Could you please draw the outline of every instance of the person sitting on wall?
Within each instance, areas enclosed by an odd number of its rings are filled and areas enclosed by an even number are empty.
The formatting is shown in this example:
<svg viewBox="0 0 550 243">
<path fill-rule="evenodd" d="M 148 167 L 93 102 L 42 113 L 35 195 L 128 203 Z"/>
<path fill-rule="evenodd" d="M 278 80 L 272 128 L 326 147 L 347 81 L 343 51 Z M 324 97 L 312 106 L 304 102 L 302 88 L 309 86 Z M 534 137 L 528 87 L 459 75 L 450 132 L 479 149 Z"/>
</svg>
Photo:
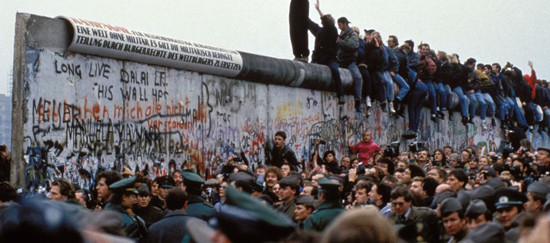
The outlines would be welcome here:
<svg viewBox="0 0 550 243">
<path fill-rule="evenodd" d="M 275 166 L 279 168 L 286 162 L 290 164 L 294 169 L 298 164 L 294 151 L 287 145 L 285 143 L 287 137 L 286 133 L 282 131 L 275 132 L 274 141 L 274 146 L 272 150 L 267 153 L 270 157 L 266 158 L 266 164 L 271 166 Z"/>
</svg>

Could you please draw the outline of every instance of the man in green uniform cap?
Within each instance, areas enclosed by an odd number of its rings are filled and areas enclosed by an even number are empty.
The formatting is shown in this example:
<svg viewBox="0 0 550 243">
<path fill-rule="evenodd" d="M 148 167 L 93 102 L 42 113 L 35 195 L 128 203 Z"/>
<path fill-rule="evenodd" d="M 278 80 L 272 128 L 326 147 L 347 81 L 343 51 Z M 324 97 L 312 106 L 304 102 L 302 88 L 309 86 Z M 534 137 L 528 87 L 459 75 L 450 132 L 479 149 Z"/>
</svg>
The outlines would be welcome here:
<svg viewBox="0 0 550 243">
<path fill-rule="evenodd" d="M 282 213 L 276 211 L 271 207 L 263 203 L 259 200 L 244 192 L 240 192 L 231 186 L 226 189 L 226 203 L 221 208 L 219 213 L 209 221 L 209 224 L 218 230 L 210 238 L 212 242 L 216 243 L 223 242 L 254 242 L 258 243 L 265 242 L 276 242 L 287 237 L 296 230 L 296 225 Z M 194 234 L 195 230 L 189 233 Z"/>
<path fill-rule="evenodd" d="M 145 226 L 145 222 L 138 216 L 132 213 L 128 213 L 127 209 L 131 209 L 133 204 L 137 202 L 136 196 L 138 192 L 135 187 L 136 176 L 121 180 L 110 185 L 109 189 L 114 193 L 109 203 L 105 207 L 105 209 L 114 211 L 120 214 L 122 218 L 121 226 L 126 234 L 126 236 L 135 240 L 141 240 L 146 236 L 147 230 Z"/>
<path fill-rule="evenodd" d="M 205 181 L 198 175 L 194 173 L 186 171 L 183 171 L 182 174 L 184 182 L 184 188 L 188 195 L 188 203 L 186 211 L 187 215 L 195 217 L 202 219 L 206 221 L 212 217 L 216 212 L 213 206 L 201 197 L 202 191 L 202 186 Z"/>
<path fill-rule="evenodd" d="M 314 231 L 321 232 L 336 218 L 345 211 L 342 206 L 340 201 L 340 191 L 337 189 L 341 186 L 337 183 L 333 182 L 323 176 L 322 178 L 318 179 L 319 189 L 319 199 L 318 199 L 321 203 L 317 208 L 307 219 L 304 224 L 304 230 L 309 231 Z"/>
</svg>

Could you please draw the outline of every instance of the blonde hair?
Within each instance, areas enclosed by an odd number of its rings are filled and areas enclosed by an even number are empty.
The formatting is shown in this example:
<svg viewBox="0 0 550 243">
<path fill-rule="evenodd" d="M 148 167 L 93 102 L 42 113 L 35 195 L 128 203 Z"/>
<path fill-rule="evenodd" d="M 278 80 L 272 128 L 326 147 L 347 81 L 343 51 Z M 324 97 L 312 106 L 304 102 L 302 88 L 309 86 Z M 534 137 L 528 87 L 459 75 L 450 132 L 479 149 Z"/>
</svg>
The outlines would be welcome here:
<svg viewBox="0 0 550 243">
<path fill-rule="evenodd" d="M 458 57 L 457 58 L 456 54 L 453 53 L 450 57 L 450 62 L 453 64 L 459 64 Z"/>
<path fill-rule="evenodd" d="M 359 35 L 360 33 L 360 31 L 358 27 L 356 26 L 352 26 L 351 29 L 356 33 Z"/>
<path fill-rule="evenodd" d="M 321 243 L 357 242 L 390 243 L 396 243 L 397 239 L 396 230 L 387 230 L 394 227 L 390 220 L 382 216 L 377 208 L 373 207 L 363 207 L 365 208 L 354 209 L 344 213 L 335 220 L 326 230 L 321 239 Z"/>
</svg>

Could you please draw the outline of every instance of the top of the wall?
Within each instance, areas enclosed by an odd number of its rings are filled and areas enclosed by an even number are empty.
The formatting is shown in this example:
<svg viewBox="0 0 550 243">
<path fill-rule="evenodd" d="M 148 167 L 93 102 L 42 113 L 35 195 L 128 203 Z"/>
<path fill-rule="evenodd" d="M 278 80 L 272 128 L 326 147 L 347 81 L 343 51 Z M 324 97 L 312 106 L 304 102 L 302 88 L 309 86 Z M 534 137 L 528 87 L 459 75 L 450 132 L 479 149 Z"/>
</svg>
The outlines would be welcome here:
<svg viewBox="0 0 550 243">
<path fill-rule="evenodd" d="M 177 39 L 92 21 L 69 17 L 50 18 L 41 16 L 19 13 L 28 16 L 27 29 L 27 48 L 45 49 L 55 52 L 64 52 L 68 51 L 117 59 L 126 60 L 222 76 L 255 82 L 326 91 L 330 91 L 332 86 L 332 75 L 327 66 L 314 64 L 310 64 L 258 55 Z M 352 85 L 352 80 L 349 71 L 345 69 L 340 69 L 342 80 L 345 87 L 349 89 Z"/>
</svg>

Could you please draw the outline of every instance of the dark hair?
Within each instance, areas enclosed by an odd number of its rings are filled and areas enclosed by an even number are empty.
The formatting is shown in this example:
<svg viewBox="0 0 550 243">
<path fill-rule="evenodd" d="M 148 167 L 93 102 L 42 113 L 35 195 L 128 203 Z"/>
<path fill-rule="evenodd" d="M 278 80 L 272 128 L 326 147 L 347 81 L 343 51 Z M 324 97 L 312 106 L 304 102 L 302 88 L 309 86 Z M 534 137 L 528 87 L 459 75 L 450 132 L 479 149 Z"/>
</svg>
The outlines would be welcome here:
<svg viewBox="0 0 550 243">
<path fill-rule="evenodd" d="M 340 200 L 340 191 L 338 190 L 324 190 L 326 189 L 319 188 L 318 192 L 319 194 L 323 194 L 324 200 L 328 202 L 332 202 Z"/>
<path fill-rule="evenodd" d="M 429 44 L 425 43 L 421 44 L 421 47 L 429 47 L 427 48 L 431 49 Z"/>
<path fill-rule="evenodd" d="M 383 180 L 382 179 L 382 183 L 390 182 L 393 183 L 397 183 L 398 181 L 398 179 L 393 175 L 388 175 L 390 176 L 385 176 Z"/>
<path fill-rule="evenodd" d="M 382 196 L 382 200 L 384 204 L 386 204 L 390 201 L 392 190 L 391 192 L 391 187 L 389 184 L 381 182 L 383 183 L 377 183 L 377 193 Z"/>
<path fill-rule="evenodd" d="M 238 181 L 234 181 L 234 184 L 235 188 L 241 188 L 242 190 L 243 191 L 248 193 L 251 194 L 253 190 L 251 185 L 247 182 L 242 180 L 236 180 Z M 200 195 L 199 193 L 198 195 Z"/>
<path fill-rule="evenodd" d="M 434 167 L 436 168 L 432 168 L 436 170 L 440 178 L 443 178 L 444 182 L 446 180 L 448 176 L 447 172 L 443 169 L 439 167 Z"/>
<path fill-rule="evenodd" d="M 88 192 L 82 189 L 77 190 L 75 192 L 75 196 L 76 194 L 77 193 L 81 193 L 82 195 L 82 197 L 86 203 L 87 201 L 88 203 L 89 199 Z"/>
<path fill-rule="evenodd" d="M 356 185 L 355 186 L 356 191 L 359 190 L 365 189 L 365 190 L 367 193 L 370 192 L 370 191 L 372 187 L 373 183 L 368 181 L 365 181 L 361 182 Z"/>
<path fill-rule="evenodd" d="M 407 43 L 411 48 L 412 51 L 414 48 L 415 43 L 414 42 L 413 40 L 406 40 L 405 43 Z"/>
<path fill-rule="evenodd" d="M 97 175 L 96 183 L 98 183 L 99 182 L 101 178 L 105 178 L 105 183 L 109 186 L 115 182 L 116 182 L 122 179 L 121 175 L 117 172 L 111 171 L 103 171 Z"/>
<path fill-rule="evenodd" d="M 325 152 L 323 156 L 323 161 L 326 162 L 326 157 L 327 159 L 328 154 L 332 154 L 334 158 L 334 162 L 338 163 L 338 160 L 336 159 L 336 155 L 334 151 L 330 150 L 329 150 Z"/>
<path fill-rule="evenodd" d="M 477 69 L 479 69 L 483 70 L 485 67 L 485 65 L 481 63 L 479 63 L 476 65 Z"/>
<path fill-rule="evenodd" d="M 427 192 L 425 193 L 432 198 L 435 194 L 436 189 L 439 184 L 434 178 L 428 177 L 423 179 L 423 190 Z"/>
<path fill-rule="evenodd" d="M 411 202 L 412 200 L 412 195 L 410 191 L 408 190 L 406 186 L 397 186 L 391 193 L 391 199 L 394 200 L 399 198 L 400 197 L 404 197 L 404 200 L 407 202 Z"/>
<path fill-rule="evenodd" d="M 468 177 L 466 173 L 461 169 L 455 169 L 451 171 L 448 176 L 452 176 L 451 175 L 458 179 L 460 182 L 464 182 L 463 186 L 462 186 L 463 188 L 467 185 L 468 181 Z"/>
<path fill-rule="evenodd" d="M 67 196 L 68 199 L 74 199 L 75 197 L 75 192 L 74 188 L 70 182 L 66 179 L 62 178 L 58 179 L 57 179 L 52 182 L 52 186 L 58 186 L 60 189 L 60 194 L 64 196 Z"/>
<path fill-rule="evenodd" d="M 11 186 L 12 185 L 7 182 L 0 182 L 0 201 L 4 202 L 13 201 L 17 199 L 17 194 L 15 188 Z"/>
<path fill-rule="evenodd" d="M 389 38 L 393 38 L 393 42 L 394 41 L 396 46 L 399 46 L 399 42 L 397 37 L 394 35 L 390 35 Z"/>
<path fill-rule="evenodd" d="M 498 63 L 493 63 L 492 65 L 497 67 L 497 68 L 499 71 L 500 73 L 501 69 L 501 65 Z"/>
<path fill-rule="evenodd" d="M 476 59 L 472 58 L 468 58 L 465 63 L 465 65 L 469 65 L 473 64 L 477 62 Z"/>
<path fill-rule="evenodd" d="M 460 210 L 455 212 L 458 213 L 458 215 L 460 219 L 464 219 L 465 215 L 464 210 L 462 209 L 461 208 Z M 454 212 L 444 212 L 446 213 L 442 214 L 442 218 L 445 217 L 447 217 L 454 213 L 456 213 Z"/>
<path fill-rule="evenodd" d="M 172 187 L 168 192 L 165 199 L 166 201 L 166 206 L 168 210 L 175 210 L 182 209 L 188 199 L 188 196 L 186 192 L 180 187 Z"/>
<path fill-rule="evenodd" d="M 485 68 L 491 70 L 492 73 L 492 66 L 488 64 L 487 65 L 486 63 Z"/>
<path fill-rule="evenodd" d="M 447 158 L 443 149 L 436 149 L 434 152 L 434 160 L 435 158 L 435 152 L 440 152 L 442 155 L 442 159 L 441 163 L 443 163 L 438 166 L 445 166 L 447 163 Z"/>
<path fill-rule="evenodd" d="M 380 163 L 384 163 L 388 165 L 387 170 L 388 170 L 388 174 L 393 175 L 395 171 L 395 165 L 392 160 L 386 157 L 383 157 L 378 160 L 379 165 Z"/>
<path fill-rule="evenodd" d="M 413 164 L 409 165 L 409 167 L 411 174 L 411 178 L 417 177 L 417 176 L 421 177 L 425 177 L 425 174 L 422 168 L 417 165 Z"/>
<path fill-rule="evenodd" d="M 283 131 L 277 131 L 275 134 L 275 136 L 279 136 L 283 138 L 283 140 L 286 140 L 287 136 L 285 132 Z"/>
</svg>

